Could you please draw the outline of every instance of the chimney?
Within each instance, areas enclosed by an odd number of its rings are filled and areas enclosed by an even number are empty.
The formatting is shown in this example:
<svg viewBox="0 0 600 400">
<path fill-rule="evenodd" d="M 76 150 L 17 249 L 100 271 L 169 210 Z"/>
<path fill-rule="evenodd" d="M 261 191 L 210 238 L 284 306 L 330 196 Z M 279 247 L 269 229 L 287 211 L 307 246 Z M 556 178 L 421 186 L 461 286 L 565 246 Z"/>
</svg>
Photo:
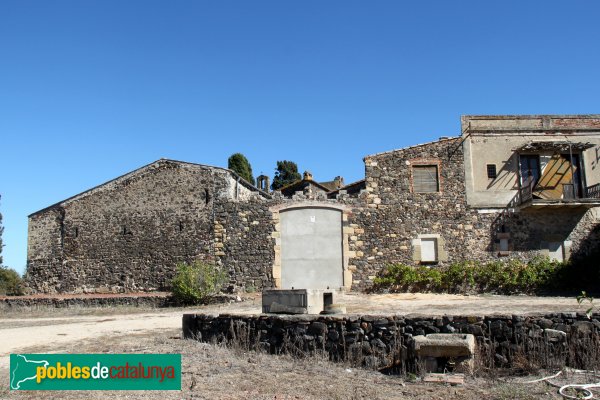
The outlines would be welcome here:
<svg viewBox="0 0 600 400">
<path fill-rule="evenodd" d="M 303 179 L 306 180 L 311 180 L 312 182 L 313 178 L 313 175 L 309 171 L 305 171 L 303 174 Z"/>
<path fill-rule="evenodd" d="M 340 176 L 337 176 L 334 178 L 334 182 L 337 189 L 338 189 L 344 186 L 344 178 Z"/>
</svg>

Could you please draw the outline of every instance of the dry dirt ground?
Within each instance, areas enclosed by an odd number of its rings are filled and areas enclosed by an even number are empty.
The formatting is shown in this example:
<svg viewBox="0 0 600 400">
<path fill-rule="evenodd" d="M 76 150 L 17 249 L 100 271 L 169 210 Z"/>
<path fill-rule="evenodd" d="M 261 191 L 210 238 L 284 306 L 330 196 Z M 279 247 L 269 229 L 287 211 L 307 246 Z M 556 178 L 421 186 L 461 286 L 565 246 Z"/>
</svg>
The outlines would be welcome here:
<svg viewBox="0 0 600 400">
<path fill-rule="evenodd" d="M 13 311 L 0 309 L 0 398 L 88 399 L 117 398 L 168 399 L 175 398 L 245 399 L 308 399 L 389 398 L 468 399 L 559 398 L 555 389 L 543 383 L 525 384 L 487 378 L 467 378 L 465 386 L 447 386 L 406 381 L 402 378 L 332 363 L 316 356 L 301 360 L 228 348 L 180 339 L 181 317 L 184 312 L 231 313 L 256 313 L 260 311 L 260 297 L 253 294 L 245 302 L 184 309 L 144 309 L 118 308 L 94 309 L 40 309 Z M 63 353 L 182 353 L 182 392 L 8 392 L 8 355 L 15 352 L 26 353 L 58 352 Z M 448 314 L 499 314 L 562 311 L 583 311 L 572 298 L 545 298 L 521 296 L 465 296 L 417 294 L 362 295 L 348 294 L 337 301 L 346 304 L 349 313 Z"/>
</svg>

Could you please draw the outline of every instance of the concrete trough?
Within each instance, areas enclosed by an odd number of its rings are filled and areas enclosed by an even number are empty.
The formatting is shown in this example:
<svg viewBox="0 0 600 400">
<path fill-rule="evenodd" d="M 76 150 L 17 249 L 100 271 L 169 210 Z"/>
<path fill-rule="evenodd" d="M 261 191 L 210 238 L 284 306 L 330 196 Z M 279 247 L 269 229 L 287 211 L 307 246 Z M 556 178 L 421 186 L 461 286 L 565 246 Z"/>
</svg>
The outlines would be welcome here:
<svg viewBox="0 0 600 400">
<path fill-rule="evenodd" d="M 319 314 L 334 303 L 335 298 L 337 294 L 335 290 L 313 289 L 265 289 L 262 293 L 262 313 L 269 313 L 294 314 Z"/>
</svg>

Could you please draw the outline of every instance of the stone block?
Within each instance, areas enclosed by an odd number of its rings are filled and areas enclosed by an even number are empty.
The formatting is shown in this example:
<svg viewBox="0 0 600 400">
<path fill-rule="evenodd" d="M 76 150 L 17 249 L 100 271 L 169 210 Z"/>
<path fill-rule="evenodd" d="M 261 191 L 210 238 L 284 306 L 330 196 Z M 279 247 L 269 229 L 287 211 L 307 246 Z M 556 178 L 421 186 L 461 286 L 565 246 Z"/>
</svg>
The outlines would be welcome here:
<svg viewBox="0 0 600 400">
<path fill-rule="evenodd" d="M 472 357 L 475 352 L 475 339 L 473 335 L 469 334 L 430 334 L 426 336 L 415 336 L 413 344 L 415 353 L 422 357 L 442 357 L 446 358 L 457 357 Z"/>
<path fill-rule="evenodd" d="M 454 363 L 454 372 L 471 372 L 474 366 L 475 343 L 475 339 L 473 335 L 452 333 L 440 334 L 434 334 L 414 336 L 412 344 L 414 353 L 424 365 L 427 372 L 436 372 L 442 360 L 452 360 Z"/>
<path fill-rule="evenodd" d="M 351 289 L 353 282 L 353 275 L 352 270 L 348 269 L 347 269 L 343 271 L 343 276 L 344 288 L 349 290 L 350 289 Z"/>
<path fill-rule="evenodd" d="M 568 335 L 564 332 L 559 330 L 549 329 L 544 329 L 544 334 L 546 339 L 550 342 L 562 342 L 566 341 Z"/>
</svg>

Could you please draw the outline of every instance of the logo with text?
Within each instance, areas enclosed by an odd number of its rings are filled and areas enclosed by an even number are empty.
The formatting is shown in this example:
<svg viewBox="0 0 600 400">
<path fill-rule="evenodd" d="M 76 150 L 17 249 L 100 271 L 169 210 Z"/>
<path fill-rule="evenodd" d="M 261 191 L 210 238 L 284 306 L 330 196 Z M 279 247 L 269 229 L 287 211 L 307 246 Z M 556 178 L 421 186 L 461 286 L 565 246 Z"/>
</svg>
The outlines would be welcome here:
<svg viewBox="0 0 600 400">
<path fill-rule="evenodd" d="M 10 354 L 10 390 L 181 390 L 181 354 Z"/>
</svg>

